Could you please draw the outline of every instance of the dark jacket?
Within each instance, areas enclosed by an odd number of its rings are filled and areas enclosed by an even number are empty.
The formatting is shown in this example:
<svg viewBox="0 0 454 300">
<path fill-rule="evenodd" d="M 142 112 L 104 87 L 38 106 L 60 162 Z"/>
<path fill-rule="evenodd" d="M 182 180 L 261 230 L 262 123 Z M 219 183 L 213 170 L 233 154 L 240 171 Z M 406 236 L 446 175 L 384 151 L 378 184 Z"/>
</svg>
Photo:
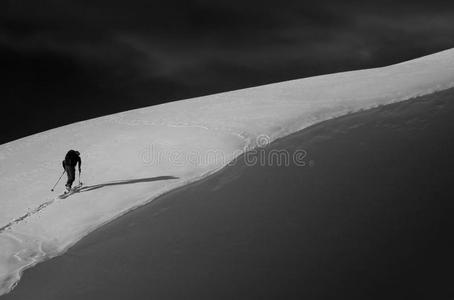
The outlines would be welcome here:
<svg viewBox="0 0 454 300">
<path fill-rule="evenodd" d="M 79 172 L 81 168 L 81 159 L 79 153 L 74 150 L 70 150 L 66 155 L 64 161 L 63 159 L 62 164 L 64 169 L 66 166 L 73 168 L 75 168 L 78 163 L 79 167 Z"/>
</svg>

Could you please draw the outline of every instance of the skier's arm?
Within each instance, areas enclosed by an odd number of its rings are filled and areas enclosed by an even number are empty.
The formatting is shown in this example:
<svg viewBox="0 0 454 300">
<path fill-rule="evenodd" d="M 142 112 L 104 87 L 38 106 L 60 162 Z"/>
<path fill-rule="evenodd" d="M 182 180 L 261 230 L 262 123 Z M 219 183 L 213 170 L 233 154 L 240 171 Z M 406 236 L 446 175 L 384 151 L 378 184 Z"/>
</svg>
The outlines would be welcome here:
<svg viewBox="0 0 454 300">
<path fill-rule="evenodd" d="M 79 156 L 78 160 L 79 174 L 81 171 L 81 159 Z"/>
<path fill-rule="evenodd" d="M 65 161 L 63 159 L 62 164 L 64 170 L 65 168 Z"/>
</svg>

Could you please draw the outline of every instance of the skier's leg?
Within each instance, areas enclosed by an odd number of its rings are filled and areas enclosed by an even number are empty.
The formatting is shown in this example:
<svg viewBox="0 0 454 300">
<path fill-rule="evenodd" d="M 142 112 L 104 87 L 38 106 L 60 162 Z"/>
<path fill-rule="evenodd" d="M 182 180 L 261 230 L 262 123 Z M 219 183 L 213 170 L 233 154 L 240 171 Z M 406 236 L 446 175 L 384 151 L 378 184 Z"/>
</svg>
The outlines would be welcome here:
<svg viewBox="0 0 454 300">
<path fill-rule="evenodd" d="M 70 167 L 70 176 L 71 174 L 70 178 L 69 187 L 70 189 L 75 179 L 75 169 L 74 167 Z"/>
<path fill-rule="evenodd" d="M 66 187 L 68 191 L 70 190 L 73 183 L 75 179 L 75 168 L 70 166 L 66 166 L 66 171 L 68 179 L 67 180 Z"/>
<path fill-rule="evenodd" d="M 69 166 L 65 166 L 65 169 L 67 177 L 67 181 L 65 185 L 66 188 L 69 192 L 70 186 L 70 180 L 71 176 L 70 172 L 70 168 Z"/>
</svg>

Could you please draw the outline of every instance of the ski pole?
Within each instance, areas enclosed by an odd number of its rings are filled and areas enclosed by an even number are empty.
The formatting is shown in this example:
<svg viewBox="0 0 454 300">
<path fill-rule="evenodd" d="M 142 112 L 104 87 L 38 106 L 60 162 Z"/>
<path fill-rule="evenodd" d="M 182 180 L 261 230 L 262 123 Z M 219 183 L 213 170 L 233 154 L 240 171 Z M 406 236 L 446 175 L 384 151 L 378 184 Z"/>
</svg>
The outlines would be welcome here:
<svg viewBox="0 0 454 300">
<path fill-rule="evenodd" d="M 51 190 L 53 193 L 54 189 L 61 179 L 66 171 L 65 169 L 55 184 Z"/>
</svg>

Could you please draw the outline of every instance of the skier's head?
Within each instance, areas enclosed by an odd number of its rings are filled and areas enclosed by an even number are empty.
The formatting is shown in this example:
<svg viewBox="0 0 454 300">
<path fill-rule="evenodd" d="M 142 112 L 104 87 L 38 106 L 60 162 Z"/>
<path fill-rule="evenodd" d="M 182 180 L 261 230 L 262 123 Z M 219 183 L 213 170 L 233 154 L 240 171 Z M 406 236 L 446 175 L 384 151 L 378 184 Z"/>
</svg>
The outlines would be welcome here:
<svg viewBox="0 0 454 300">
<path fill-rule="evenodd" d="M 79 151 L 75 151 L 75 154 L 78 156 L 80 156 L 80 152 Z"/>
</svg>

